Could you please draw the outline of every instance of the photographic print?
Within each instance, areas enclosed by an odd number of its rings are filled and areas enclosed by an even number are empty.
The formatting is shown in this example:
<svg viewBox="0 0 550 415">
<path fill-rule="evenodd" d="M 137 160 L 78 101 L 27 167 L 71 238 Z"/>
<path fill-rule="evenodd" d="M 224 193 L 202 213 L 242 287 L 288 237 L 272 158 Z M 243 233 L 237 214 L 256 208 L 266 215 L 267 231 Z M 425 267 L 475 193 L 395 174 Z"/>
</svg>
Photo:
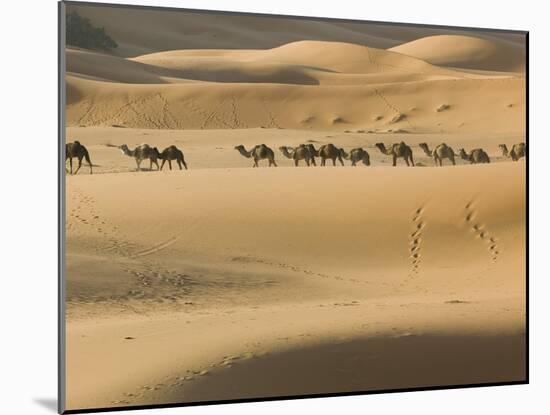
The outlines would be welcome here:
<svg viewBox="0 0 550 415">
<path fill-rule="evenodd" d="M 368 393 L 527 382 L 527 206 L 527 32 L 390 23 L 70 2 L 60 2 L 60 159 L 61 198 L 60 412 Z"/>
</svg>

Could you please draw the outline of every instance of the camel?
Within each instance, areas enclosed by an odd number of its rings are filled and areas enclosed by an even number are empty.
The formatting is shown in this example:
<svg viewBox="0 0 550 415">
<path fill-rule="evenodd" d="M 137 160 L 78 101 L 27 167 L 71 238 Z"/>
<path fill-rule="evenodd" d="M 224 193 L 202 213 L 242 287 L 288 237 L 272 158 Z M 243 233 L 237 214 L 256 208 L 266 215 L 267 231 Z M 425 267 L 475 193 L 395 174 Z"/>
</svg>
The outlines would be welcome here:
<svg viewBox="0 0 550 415">
<path fill-rule="evenodd" d="M 139 172 L 141 163 L 144 160 L 149 159 L 150 163 L 150 170 L 152 170 L 153 162 L 159 171 L 159 166 L 157 161 L 158 157 L 158 150 L 149 146 L 148 144 L 142 144 L 138 146 L 133 150 L 130 150 L 126 144 L 119 146 L 119 148 L 125 156 L 133 157 L 136 159 L 137 169 Z"/>
<path fill-rule="evenodd" d="M 503 155 L 510 158 L 514 161 L 518 161 L 521 158 L 526 156 L 526 151 L 525 144 L 526 143 L 522 142 L 513 145 L 511 151 L 508 151 L 508 147 L 504 144 L 500 144 L 499 147 L 502 151 Z"/>
<path fill-rule="evenodd" d="M 391 147 L 387 149 L 383 143 L 375 143 L 376 147 L 385 155 L 391 155 L 393 159 L 393 166 L 396 167 L 397 158 L 403 158 L 409 167 L 412 163 L 413 168 L 415 166 L 413 158 L 412 149 L 407 145 L 403 142 L 398 143 L 394 143 Z"/>
<path fill-rule="evenodd" d="M 66 161 L 69 160 L 70 168 L 70 174 L 73 174 L 73 168 L 72 159 L 76 157 L 78 160 L 78 166 L 74 174 L 77 174 L 82 164 L 82 159 L 84 158 L 88 164 L 90 168 L 90 174 L 92 174 L 92 165 L 88 151 L 79 141 L 72 142 L 66 143 Z"/>
<path fill-rule="evenodd" d="M 162 152 L 158 152 L 158 149 L 155 147 L 154 149 L 156 153 L 157 158 L 162 160 L 160 168 L 161 172 L 166 161 L 168 161 L 169 169 L 172 170 L 171 160 L 176 160 L 181 171 L 183 165 L 187 171 L 187 165 L 184 159 L 183 152 L 173 145 L 171 145 L 163 150 Z"/>
<path fill-rule="evenodd" d="M 308 167 L 310 164 L 317 165 L 309 147 L 302 144 L 295 148 L 284 146 L 279 147 L 279 149 L 284 156 L 290 159 L 293 159 L 295 166 L 298 166 L 300 160 L 305 160 Z"/>
<path fill-rule="evenodd" d="M 443 160 L 445 158 L 449 159 L 453 165 L 456 165 L 455 158 L 455 154 L 453 149 L 444 143 L 442 143 L 435 147 L 433 151 L 430 151 L 429 147 L 428 147 L 427 143 L 420 143 L 419 146 L 429 157 L 433 157 L 435 165 L 442 166 Z"/>
<path fill-rule="evenodd" d="M 253 167 L 259 167 L 258 161 L 264 159 L 268 159 L 270 168 L 273 164 L 273 166 L 277 167 L 277 164 L 276 164 L 273 150 L 264 144 L 259 144 L 261 145 L 257 145 L 248 152 L 243 145 L 239 145 L 234 148 L 242 155 L 247 158 L 253 158 L 254 162 Z"/>
<path fill-rule="evenodd" d="M 467 161 L 470 161 L 471 164 L 490 163 L 490 159 L 487 153 L 482 149 L 478 148 L 472 150 L 468 153 L 462 148 L 458 151 L 461 158 Z"/>
<path fill-rule="evenodd" d="M 309 149 L 312 160 L 312 162 L 316 167 L 316 164 L 315 157 L 319 157 L 319 150 L 315 149 L 314 145 L 312 144 L 306 144 L 305 147 L 307 147 Z"/>
<path fill-rule="evenodd" d="M 310 151 L 313 155 L 321 158 L 321 166 L 325 166 L 326 160 L 331 159 L 333 163 L 333 166 L 336 166 L 336 160 L 338 159 L 343 167 L 344 163 L 342 159 L 342 155 L 346 153 L 342 149 L 338 148 L 329 142 L 329 144 L 323 145 L 317 150 L 312 144 L 305 145 L 310 149 Z"/>
<path fill-rule="evenodd" d="M 369 153 L 362 148 L 355 148 L 350 151 L 349 155 L 344 152 L 343 157 L 346 159 L 351 160 L 351 165 L 355 167 L 358 162 L 362 162 L 365 166 L 370 166 L 370 157 Z"/>
</svg>

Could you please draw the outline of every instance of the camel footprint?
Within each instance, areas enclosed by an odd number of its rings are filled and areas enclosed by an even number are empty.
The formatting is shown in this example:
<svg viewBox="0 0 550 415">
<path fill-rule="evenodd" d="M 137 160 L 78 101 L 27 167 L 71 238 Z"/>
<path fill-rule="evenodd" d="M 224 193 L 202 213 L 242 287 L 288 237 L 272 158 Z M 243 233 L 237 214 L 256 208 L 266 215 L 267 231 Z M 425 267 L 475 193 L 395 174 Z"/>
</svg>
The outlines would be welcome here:
<svg viewBox="0 0 550 415">
<path fill-rule="evenodd" d="M 290 270 L 294 272 L 301 273 L 311 276 L 318 277 L 326 279 L 333 279 L 339 281 L 346 281 L 356 283 L 369 284 L 369 281 L 363 281 L 353 278 L 348 278 L 336 275 L 331 275 L 320 273 L 315 272 L 298 266 L 292 265 L 282 262 L 276 262 L 261 258 L 249 257 L 244 257 L 233 257 L 231 261 L 240 262 L 253 262 Z"/>
<path fill-rule="evenodd" d="M 491 257 L 492 262 L 497 262 L 499 255 L 499 249 L 496 237 L 491 235 L 488 230 L 486 225 L 482 224 L 477 220 L 478 214 L 477 210 L 475 210 L 475 205 L 474 201 L 469 201 L 465 206 L 465 220 L 468 225 L 478 238 L 487 245 L 487 249 Z"/>
<path fill-rule="evenodd" d="M 421 254 L 420 254 L 422 239 L 422 231 L 425 226 L 425 223 L 422 219 L 422 215 L 424 211 L 424 207 L 419 207 L 414 213 L 412 219 L 412 226 L 413 230 L 409 237 L 409 256 L 411 260 L 411 272 L 409 275 L 411 278 L 413 274 L 418 274 L 419 268 L 421 261 Z"/>
</svg>

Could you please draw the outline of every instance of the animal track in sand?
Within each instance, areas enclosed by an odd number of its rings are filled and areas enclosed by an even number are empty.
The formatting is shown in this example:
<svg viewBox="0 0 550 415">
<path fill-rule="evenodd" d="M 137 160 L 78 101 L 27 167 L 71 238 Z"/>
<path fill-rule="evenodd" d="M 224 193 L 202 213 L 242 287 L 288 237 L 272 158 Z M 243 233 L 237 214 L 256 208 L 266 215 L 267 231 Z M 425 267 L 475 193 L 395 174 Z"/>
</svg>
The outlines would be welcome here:
<svg viewBox="0 0 550 415">
<path fill-rule="evenodd" d="M 139 397 L 142 399 L 151 393 L 164 389 L 172 387 L 179 388 L 186 386 L 202 377 L 209 376 L 212 370 L 222 370 L 230 368 L 237 363 L 265 355 L 267 353 L 255 353 L 251 351 L 247 351 L 240 354 L 222 356 L 224 358 L 209 365 L 196 368 L 190 368 L 185 370 L 185 375 L 175 376 L 171 376 L 165 379 L 163 382 L 150 385 L 141 386 L 138 391 L 123 394 L 126 400 L 130 397 Z"/>
<path fill-rule="evenodd" d="M 129 257 L 131 258 L 135 258 L 144 256 L 152 254 L 160 251 L 167 248 L 176 242 L 179 238 L 179 236 L 174 236 L 165 241 L 161 242 L 150 247 L 134 253 Z"/>
<path fill-rule="evenodd" d="M 418 274 L 421 261 L 421 254 L 420 254 L 422 239 L 422 231 L 425 226 L 425 222 L 421 219 L 424 212 L 424 207 L 421 206 L 414 211 L 412 218 L 411 223 L 413 230 L 409 237 L 409 257 L 411 261 L 411 269 L 409 275 L 410 278 Z"/>
<path fill-rule="evenodd" d="M 276 118 L 273 113 L 268 107 L 266 102 L 262 99 L 262 105 L 269 119 L 269 123 L 268 123 L 267 127 L 278 128 L 280 129 L 281 127 L 278 123 Z"/>
<path fill-rule="evenodd" d="M 80 232 L 79 226 L 85 226 L 88 230 L 91 226 L 95 232 L 105 235 L 107 233 L 105 220 L 101 218 L 97 210 L 96 204 L 96 200 L 92 197 L 83 193 L 82 191 L 76 189 L 72 191 L 72 196 L 71 200 L 77 205 L 69 211 L 67 218 L 67 231 L 73 231 L 76 233 Z"/>
<path fill-rule="evenodd" d="M 475 233 L 476 237 L 486 244 L 490 256 L 493 263 L 497 262 L 499 257 L 499 249 L 496 237 L 491 235 L 488 230 L 486 225 L 476 220 L 479 215 L 477 210 L 475 208 L 475 202 L 476 201 L 472 200 L 465 205 L 465 222 L 469 225 L 471 230 Z"/>
<path fill-rule="evenodd" d="M 354 283 L 370 284 L 370 281 L 364 281 L 353 278 L 348 278 L 340 276 L 334 275 L 330 275 L 316 272 L 297 266 L 281 262 L 276 262 L 261 258 L 258 258 L 250 256 L 238 256 L 231 259 L 234 262 L 245 262 L 264 264 L 270 266 L 286 269 L 296 272 L 305 274 L 309 276 L 314 276 L 329 279 L 333 279 L 339 281 L 346 281 Z"/>
</svg>

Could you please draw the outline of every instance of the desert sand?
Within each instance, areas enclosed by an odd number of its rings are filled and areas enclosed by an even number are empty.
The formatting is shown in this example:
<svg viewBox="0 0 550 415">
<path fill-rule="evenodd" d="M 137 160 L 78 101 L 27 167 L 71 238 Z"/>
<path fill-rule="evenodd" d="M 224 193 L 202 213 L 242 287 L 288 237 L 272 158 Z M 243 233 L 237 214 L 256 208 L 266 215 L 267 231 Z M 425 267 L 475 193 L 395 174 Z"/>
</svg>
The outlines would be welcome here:
<svg viewBox="0 0 550 415">
<path fill-rule="evenodd" d="M 66 176 L 66 251 L 67 409 L 91 408 L 498 382 L 518 382 L 525 379 L 526 189 L 526 159 L 515 162 L 501 155 L 497 145 L 525 142 L 525 50 L 522 35 L 515 34 L 284 19 L 182 14 L 78 7 L 78 11 L 106 29 L 121 46 L 111 53 L 67 47 L 67 141 L 79 140 L 90 152 L 95 174 L 84 165 L 78 174 Z M 317 147 L 331 142 L 347 151 L 361 146 L 371 154 L 371 166 L 297 167 L 279 152 L 278 146 L 312 143 Z M 183 150 L 189 170 L 149 171 L 148 161 L 137 172 L 135 162 L 116 147 L 143 143 L 162 148 L 174 144 Z M 485 148 L 492 163 L 474 166 L 463 160 L 439 167 L 417 146 L 426 141 L 432 148 L 443 141 L 455 149 Z M 391 166 L 391 158 L 375 149 L 375 142 L 389 144 L 402 141 L 411 146 L 417 167 Z M 256 168 L 233 148 L 240 143 L 249 148 L 263 142 L 274 150 L 279 168 L 268 168 L 265 160 Z"/>
</svg>

